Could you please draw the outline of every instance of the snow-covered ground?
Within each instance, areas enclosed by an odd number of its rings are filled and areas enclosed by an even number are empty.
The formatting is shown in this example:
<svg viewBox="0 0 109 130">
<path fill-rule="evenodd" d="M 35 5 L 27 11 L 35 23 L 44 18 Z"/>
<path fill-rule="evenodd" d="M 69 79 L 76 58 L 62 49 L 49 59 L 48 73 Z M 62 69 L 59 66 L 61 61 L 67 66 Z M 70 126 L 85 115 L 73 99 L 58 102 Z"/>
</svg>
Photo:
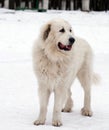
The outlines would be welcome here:
<svg viewBox="0 0 109 130">
<path fill-rule="evenodd" d="M 6 129 L 15 130 L 53 130 L 57 129 L 64 130 L 109 130 L 109 12 L 105 13 L 106 12 L 89 12 L 91 13 L 76 11 L 49 11 L 46 13 L 39 13 L 31 11 L 15 11 L 3 9 L 0 9 L 0 130 L 8 130 Z M 39 108 L 37 92 L 37 81 L 34 74 L 32 67 L 32 59 L 31 54 L 32 46 L 35 40 L 38 35 L 39 30 L 42 24 L 54 17 L 60 17 L 65 19 L 69 21 L 74 29 L 75 34 L 86 39 L 89 42 L 93 49 L 95 54 L 94 65 L 94 70 L 100 74 L 102 79 L 101 83 L 98 87 L 92 86 L 92 108 L 94 113 L 93 117 L 85 117 L 80 114 L 80 110 L 83 104 L 83 92 L 77 79 L 72 86 L 72 93 L 73 93 L 72 97 L 74 100 L 74 107 L 72 113 L 62 113 L 63 126 L 58 128 L 51 126 L 52 115 L 53 105 L 53 95 L 51 96 L 48 108 L 48 111 L 46 123 L 44 126 L 34 126 L 33 122 L 36 118 L 38 116 Z"/>
</svg>

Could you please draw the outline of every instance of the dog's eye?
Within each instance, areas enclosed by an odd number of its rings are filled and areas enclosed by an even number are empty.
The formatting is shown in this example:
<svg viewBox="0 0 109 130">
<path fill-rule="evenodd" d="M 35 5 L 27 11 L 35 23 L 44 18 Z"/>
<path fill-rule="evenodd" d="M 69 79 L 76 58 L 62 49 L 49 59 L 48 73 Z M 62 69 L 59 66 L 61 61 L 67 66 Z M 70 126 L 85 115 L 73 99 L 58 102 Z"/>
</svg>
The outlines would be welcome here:
<svg viewBox="0 0 109 130">
<path fill-rule="evenodd" d="M 65 31 L 65 29 L 63 28 L 60 30 L 58 31 L 64 33 Z"/>
<path fill-rule="evenodd" d="M 72 32 L 72 29 L 68 30 L 71 32 Z"/>
</svg>

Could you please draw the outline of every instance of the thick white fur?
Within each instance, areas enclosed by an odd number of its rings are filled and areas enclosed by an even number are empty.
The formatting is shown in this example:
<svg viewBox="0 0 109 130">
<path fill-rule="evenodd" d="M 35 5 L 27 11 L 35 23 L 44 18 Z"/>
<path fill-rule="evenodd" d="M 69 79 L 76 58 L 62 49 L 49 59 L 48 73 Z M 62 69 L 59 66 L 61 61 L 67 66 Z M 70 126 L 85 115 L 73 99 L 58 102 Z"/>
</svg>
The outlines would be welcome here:
<svg viewBox="0 0 109 130">
<path fill-rule="evenodd" d="M 44 124 L 45 122 L 47 110 L 47 106 L 49 98 L 51 92 L 54 92 L 54 107 L 53 114 L 52 125 L 57 126 L 58 126 L 62 125 L 61 116 L 61 111 L 68 112 L 70 112 L 72 108 L 73 104 L 73 102 L 71 98 L 71 93 L 70 88 L 76 77 L 78 77 L 79 80 L 84 91 L 84 105 L 82 109 L 81 110 L 82 115 L 88 116 L 92 116 L 91 105 L 90 106 L 91 100 L 91 86 L 93 81 L 91 81 L 97 78 L 93 72 L 92 57 L 92 50 L 88 43 L 84 40 L 75 36 L 74 33 L 69 31 L 71 29 L 71 25 L 69 23 L 62 19 L 58 19 L 58 20 L 55 19 L 50 21 L 41 28 L 41 32 L 37 40 L 34 45 L 33 50 L 33 62 L 35 73 L 37 77 L 39 86 L 39 93 L 40 109 L 40 113 L 38 119 L 33 123 L 36 125 Z M 73 45 L 71 50 L 69 51 L 60 50 L 58 47 L 58 42 L 60 42 L 66 45 L 68 44 L 68 40 L 71 35 L 74 39 L 75 37 L 75 42 Z M 63 33 L 58 30 L 64 28 L 65 32 Z"/>
</svg>

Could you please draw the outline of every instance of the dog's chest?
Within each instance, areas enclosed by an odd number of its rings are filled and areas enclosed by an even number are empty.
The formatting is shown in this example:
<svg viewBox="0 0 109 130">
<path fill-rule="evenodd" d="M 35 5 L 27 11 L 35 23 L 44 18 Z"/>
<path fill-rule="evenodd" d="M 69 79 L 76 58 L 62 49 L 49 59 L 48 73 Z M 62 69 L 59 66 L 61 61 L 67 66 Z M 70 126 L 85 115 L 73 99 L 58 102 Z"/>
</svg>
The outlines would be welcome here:
<svg viewBox="0 0 109 130">
<path fill-rule="evenodd" d="M 68 65 L 67 68 L 64 62 L 64 64 L 60 62 L 58 62 L 54 63 L 47 58 L 41 58 L 40 61 L 40 65 L 38 69 L 39 72 L 42 78 L 52 80 L 62 78 L 65 76 L 68 71 Z"/>
</svg>

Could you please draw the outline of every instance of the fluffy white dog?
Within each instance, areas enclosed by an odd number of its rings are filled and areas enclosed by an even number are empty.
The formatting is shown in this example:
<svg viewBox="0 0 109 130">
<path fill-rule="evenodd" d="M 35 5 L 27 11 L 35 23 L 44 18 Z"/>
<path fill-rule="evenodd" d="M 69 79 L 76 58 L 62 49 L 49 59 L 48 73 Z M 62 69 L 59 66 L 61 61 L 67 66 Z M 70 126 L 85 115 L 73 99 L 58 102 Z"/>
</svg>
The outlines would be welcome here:
<svg viewBox="0 0 109 130">
<path fill-rule="evenodd" d="M 88 43 L 84 40 L 75 36 L 72 29 L 71 25 L 66 21 L 62 19 L 55 19 L 50 21 L 41 28 L 41 32 L 34 46 L 33 51 L 33 62 L 35 73 L 37 77 L 39 86 L 39 90 L 40 112 L 38 119 L 33 123 L 36 125 L 41 125 L 45 123 L 46 116 L 47 112 L 47 106 L 49 98 L 51 92 L 54 92 L 54 108 L 53 112 L 52 125 L 56 126 L 60 126 L 62 125 L 61 116 L 61 111 L 65 112 L 69 112 L 72 110 L 73 102 L 71 98 L 71 92 L 70 88 L 76 77 L 78 78 L 84 91 L 84 105 L 82 109 L 81 110 L 82 115 L 87 116 L 92 116 L 91 105 L 91 86 L 94 80 L 97 78 L 93 71 L 92 54 L 92 50 Z"/>
</svg>

